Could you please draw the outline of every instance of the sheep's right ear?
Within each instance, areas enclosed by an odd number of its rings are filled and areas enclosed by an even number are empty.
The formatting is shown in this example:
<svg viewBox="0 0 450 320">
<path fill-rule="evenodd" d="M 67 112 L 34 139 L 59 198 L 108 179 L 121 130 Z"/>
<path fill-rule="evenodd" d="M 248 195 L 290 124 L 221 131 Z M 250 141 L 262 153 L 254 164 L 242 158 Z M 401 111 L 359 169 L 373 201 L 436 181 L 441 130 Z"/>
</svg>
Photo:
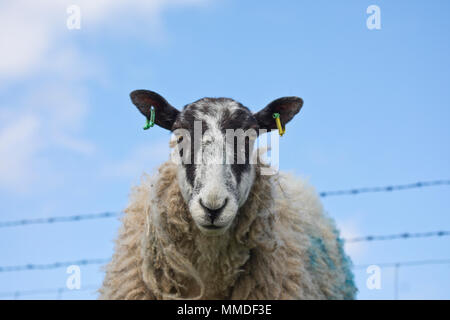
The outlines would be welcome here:
<svg viewBox="0 0 450 320">
<path fill-rule="evenodd" d="M 276 123 L 273 116 L 277 112 L 280 116 L 280 121 L 283 129 L 287 123 L 292 120 L 295 115 L 299 112 L 303 105 L 303 100 L 298 97 L 292 96 L 290 97 L 285 97 L 277 99 L 273 101 L 264 108 L 258 112 L 254 114 L 255 117 L 261 129 L 265 129 L 270 130 L 277 128 Z"/>
<path fill-rule="evenodd" d="M 144 116 L 148 119 L 150 119 L 151 113 L 151 107 L 153 106 L 155 110 L 155 123 L 159 126 L 168 130 L 171 130 L 179 111 L 168 103 L 163 97 L 156 93 L 148 90 L 136 90 L 130 93 L 130 97 L 133 103 Z"/>
</svg>

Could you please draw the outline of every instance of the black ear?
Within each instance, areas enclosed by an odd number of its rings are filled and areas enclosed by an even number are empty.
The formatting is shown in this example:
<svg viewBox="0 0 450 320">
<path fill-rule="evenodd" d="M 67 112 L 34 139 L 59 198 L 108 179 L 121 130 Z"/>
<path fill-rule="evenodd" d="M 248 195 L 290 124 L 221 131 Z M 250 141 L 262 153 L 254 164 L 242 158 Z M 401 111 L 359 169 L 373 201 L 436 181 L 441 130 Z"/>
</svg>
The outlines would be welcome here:
<svg viewBox="0 0 450 320">
<path fill-rule="evenodd" d="M 275 119 L 273 117 L 274 113 L 280 113 L 280 120 L 283 127 L 299 112 L 303 105 L 303 100 L 298 97 L 284 97 L 275 100 L 269 104 L 263 109 L 256 113 L 254 115 L 261 129 L 271 130 L 277 128 Z"/>
<path fill-rule="evenodd" d="M 132 101 L 137 107 L 142 114 L 148 119 L 150 119 L 151 111 L 151 106 L 153 106 L 155 110 L 155 123 L 159 126 L 168 130 L 171 130 L 172 126 L 175 121 L 179 111 L 168 103 L 163 97 L 156 93 L 148 90 L 136 90 L 130 93 L 130 97 Z"/>
</svg>

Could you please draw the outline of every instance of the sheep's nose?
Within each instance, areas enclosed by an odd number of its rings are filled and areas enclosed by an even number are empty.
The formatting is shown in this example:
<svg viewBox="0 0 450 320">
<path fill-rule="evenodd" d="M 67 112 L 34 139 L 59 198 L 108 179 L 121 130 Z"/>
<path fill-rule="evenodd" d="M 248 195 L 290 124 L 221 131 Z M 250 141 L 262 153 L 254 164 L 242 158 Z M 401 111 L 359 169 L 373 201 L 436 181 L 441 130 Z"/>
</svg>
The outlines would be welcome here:
<svg viewBox="0 0 450 320">
<path fill-rule="evenodd" d="M 204 204 L 201 198 L 200 200 L 200 204 L 207 214 L 207 215 L 213 225 L 215 219 L 221 214 L 221 213 L 225 207 L 228 201 L 228 198 L 226 198 L 221 206 L 219 207 L 214 208 L 214 207 L 208 204 Z"/>
</svg>

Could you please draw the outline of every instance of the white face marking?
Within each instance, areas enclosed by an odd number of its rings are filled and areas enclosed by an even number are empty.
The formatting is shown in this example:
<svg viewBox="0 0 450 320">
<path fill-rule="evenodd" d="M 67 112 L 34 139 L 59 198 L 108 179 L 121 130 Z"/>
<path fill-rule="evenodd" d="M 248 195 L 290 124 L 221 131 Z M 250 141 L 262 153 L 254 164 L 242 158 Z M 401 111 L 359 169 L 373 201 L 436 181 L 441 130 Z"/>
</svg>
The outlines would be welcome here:
<svg viewBox="0 0 450 320">
<path fill-rule="evenodd" d="M 205 234 L 214 235 L 223 234 L 232 223 L 240 206 L 245 203 L 254 180 L 254 167 L 248 164 L 231 164 L 230 157 L 234 158 L 234 153 L 226 152 L 226 137 L 224 125 L 238 110 L 249 116 L 251 120 L 242 119 L 242 126 L 246 125 L 245 121 L 253 121 L 253 117 L 248 109 L 242 107 L 231 99 L 203 99 L 185 108 L 179 117 L 181 124 L 189 119 L 201 121 L 203 128 L 200 129 L 200 134 L 196 137 L 191 133 L 191 140 L 197 140 L 190 143 L 197 142 L 201 148 L 201 152 L 195 154 L 197 164 L 189 166 L 179 164 L 178 177 L 179 183 L 182 194 L 188 206 L 193 219 L 197 225 Z M 241 125 L 239 118 L 234 120 L 233 125 Z M 191 175 L 187 173 L 190 169 Z"/>
</svg>

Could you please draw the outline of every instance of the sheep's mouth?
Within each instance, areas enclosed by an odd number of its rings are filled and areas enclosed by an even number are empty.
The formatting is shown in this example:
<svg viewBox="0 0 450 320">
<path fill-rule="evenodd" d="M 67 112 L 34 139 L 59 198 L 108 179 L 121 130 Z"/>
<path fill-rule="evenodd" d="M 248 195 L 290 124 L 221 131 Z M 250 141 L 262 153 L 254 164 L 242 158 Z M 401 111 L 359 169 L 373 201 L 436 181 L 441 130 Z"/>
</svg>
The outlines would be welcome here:
<svg viewBox="0 0 450 320">
<path fill-rule="evenodd" d="M 210 224 L 211 225 L 202 225 L 203 228 L 211 230 L 216 230 L 221 229 L 224 227 L 222 226 L 218 226 Z"/>
</svg>

